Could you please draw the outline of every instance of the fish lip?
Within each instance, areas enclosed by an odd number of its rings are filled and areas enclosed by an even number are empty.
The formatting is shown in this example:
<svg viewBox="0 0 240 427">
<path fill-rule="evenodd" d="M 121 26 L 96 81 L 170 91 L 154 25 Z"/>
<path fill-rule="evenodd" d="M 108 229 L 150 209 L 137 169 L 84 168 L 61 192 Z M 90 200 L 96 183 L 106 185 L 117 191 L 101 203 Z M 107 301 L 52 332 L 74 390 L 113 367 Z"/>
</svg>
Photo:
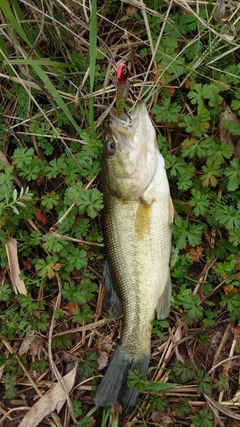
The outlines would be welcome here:
<svg viewBox="0 0 240 427">
<path fill-rule="evenodd" d="M 118 114 L 117 109 L 114 108 L 110 113 L 110 124 L 113 123 L 121 125 L 126 125 L 127 123 L 130 127 L 132 124 L 131 122 L 138 118 L 141 110 L 144 114 L 148 114 L 147 109 L 147 108 L 144 101 L 140 100 L 141 101 L 138 101 L 135 108 L 133 112 L 134 113 L 130 115 L 124 112 L 123 111 L 119 117 Z"/>
<path fill-rule="evenodd" d="M 135 132 L 139 127 L 139 121 L 144 122 L 148 116 L 148 112 L 145 104 L 142 100 L 137 103 L 135 108 L 133 114 L 129 115 L 123 111 L 120 116 L 117 115 L 117 111 L 115 108 L 110 114 L 110 120 L 109 127 L 113 135 L 119 142 L 120 146 L 128 151 L 132 149 L 136 148 L 136 146 L 130 142 L 131 138 L 134 136 Z"/>
</svg>

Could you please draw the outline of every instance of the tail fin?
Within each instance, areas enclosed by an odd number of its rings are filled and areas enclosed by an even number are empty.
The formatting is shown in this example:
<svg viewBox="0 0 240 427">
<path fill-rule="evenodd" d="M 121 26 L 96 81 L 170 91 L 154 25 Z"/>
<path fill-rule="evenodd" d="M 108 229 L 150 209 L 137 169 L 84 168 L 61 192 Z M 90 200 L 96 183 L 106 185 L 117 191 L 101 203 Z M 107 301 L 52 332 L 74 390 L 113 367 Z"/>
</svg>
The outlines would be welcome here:
<svg viewBox="0 0 240 427">
<path fill-rule="evenodd" d="M 120 346 L 118 346 L 103 378 L 98 389 L 95 400 L 96 406 L 112 406 L 117 404 L 121 404 L 124 414 L 131 413 L 134 408 L 139 392 L 134 388 L 128 388 L 128 377 L 129 371 L 139 370 L 141 374 L 146 375 L 149 366 L 150 354 L 139 358 L 134 357 L 125 352 Z"/>
</svg>

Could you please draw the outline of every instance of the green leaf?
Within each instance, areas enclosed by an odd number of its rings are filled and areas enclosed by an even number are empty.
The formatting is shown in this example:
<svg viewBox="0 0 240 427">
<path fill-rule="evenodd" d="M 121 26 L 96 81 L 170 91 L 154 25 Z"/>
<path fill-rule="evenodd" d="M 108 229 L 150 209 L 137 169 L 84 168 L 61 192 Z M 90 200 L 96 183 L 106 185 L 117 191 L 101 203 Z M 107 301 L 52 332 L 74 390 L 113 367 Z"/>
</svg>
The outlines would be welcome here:
<svg viewBox="0 0 240 427">
<path fill-rule="evenodd" d="M 46 259 L 47 260 L 39 259 L 37 262 L 35 266 L 38 273 L 42 279 L 46 277 L 47 277 L 50 279 L 54 277 L 55 275 L 55 271 L 59 271 L 60 270 L 62 266 L 59 262 L 58 257 L 54 256 L 47 256 Z"/>
<path fill-rule="evenodd" d="M 194 105 L 202 103 L 202 85 L 203 84 L 199 83 L 194 86 L 194 91 L 189 92 L 187 95 L 190 100 L 192 105 Z"/>
<path fill-rule="evenodd" d="M 83 410 L 82 409 L 82 402 L 78 401 L 76 401 L 76 400 L 72 402 L 74 414 L 75 418 L 79 418 L 82 414 Z"/>
<path fill-rule="evenodd" d="M 239 244 L 240 246 L 240 228 L 237 229 L 231 230 L 230 229 L 229 236 L 229 240 L 233 245 L 237 247 Z"/>
<path fill-rule="evenodd" d="M 200 244 L 204 227 L 203 224 L 191 224 L 189 221 L 185 220 L 179 216 L 178 216 L 174 222 L 175 223 L 171 224 L 171 228 L 173 231 L 174 236 L 176 240 L 176 244 L 179 249 L 182 249 L 186 247 L 187 243 L 194 247 Z"/>
<path fill-rule="evenodd" d="M 4 376 L 4 383 L 6 391 L 6 397 L 9 399 L 13 399 L 15 396 L 17 391 L 16 386 L 17 385 L 16 378 L 17 378 L 16 375 L 10 374 L 11 373 L 6 373 Z"/>
<path fill-rule="evenodd" d="M 9 301 L 12 294 L 12 290 L 11 286 L 7 283 L 0 285 L 0 301 Z"/>
<path fill-rule="evenodd" d="M 31 370 L 36 370 L 40 372 L 41 373 L 43 373 L 47 367 L 48 363 L 47 361 L 43 360 L 36 360 L 36 361 L 31 363 L 30 366 Z"/>
<path fill-rule="evenodd" d="M 203 174 L 201 178 L 203 186 L 210 186 L 210 185 L 214 187 L 218 184 L 218 179 L 216 179 L 220 177 L 223 175 L 223 171 L 220 167 L 220 165 L 218 161 L 213 161 L 209 159 L 208 159 L 206 163 L 207 164 L 202 167 Z"/>
<path fill-rule="evenodd" d="M 224 226 L 229 230 L 238 229 L 240 225 L 240 210 L 231 205 L 221 205 L 217 214 L 218 216 L 219 223 Z"/>
<path fill-rule="evenodd" d="M 24 208 L 26 208 L 26 204 L 20 201 L 17 201 L 15 202 L 17 206 Z"/>
<path fill-rule="evenodd" d="M 55 336 L 53 339 L 52 346 L 57 348 L 62 349 L 64 347 L 68 347 L 70 346 L 72 341 L 71 336 L 70 334 L 66 334 L 62 336 Z"/>
<path fill-rule="evenodd" d="M 17 197 L 17 190 L 14 188 L 12 197 L 14 202 L 16 201 Z"/>
<path fill-rule="evenodd" d="M 193 182 L 191 178 L 188 176 L 180 175 L 178 179 L 177 185 L 179 189 L 180 190 L 185 191 L 192 187 L 193 186 Z"/>
<path fill-rule="evenodd" d="M 165 121 L 169 123 L 177 123 L 180 117 L 181 106 L 174 102 L 171 105 L 171 101 L 170 98 L 165 98 L 162 102 L 162 107 L 156 104 L 152 109 L 153 114 L 156 114 L 156 121 Z"/>
<path fill-rule="evenodd" d="M 214 427 L 214 418 L 212 412 L 210 412 L 206 409 L 200 409 L 198 414 L 193 418 L 193 425 L 196 427 Z"/>
<path fill-rule="evenodd" d="M 46 195 L 43 195 L 41 201 L 41 206 L 45 207 L 45 212 L 47 212 L 51 210 L 54 206 L 58 205 L 60 197 L 58 193 L 57 195 L 55 191 L 53 191 L 49 193 L 46 193 Z"/>
<path fill-rule="evenodd" d="M 223 99 L 219 94 L 219 89 L 216 85 L 212 84 L 208 85 L 204 85 L 204 91 L 203 96 L 205 99 L 209 99 L 209 106 L 214 107 L 216 107 L 222 103 Z"/>
<path fill-rule="evenodd" d="M 198 370 L 197 373 L 196 378 L 197 376 L 197 382 L 198 386 L 197 391 L 199 394 L 204 394 L 202 393 L 210 394 L 212 389 L 212 385 L 210 384 L 211 378 L 210 376 L 206 375 L 205 375 L 203 370 Z"/>
<path fill-rule="evenodd" d="M 77 203 L 79 199 L 81 194 L 84 190 L 83 191 L 83 186 L 81 182 L 77 182 L 77 183 L 66 190 L 65 195 L 66 200 L 70 202 L 71 204 L 73 203 Z"/>
<path fill-rule="evenodd" d="M 188 157 L 192 158 L 196 156 L 200 158 L 206 158 L 208 154 L 208 150 L 215 142 L 211 138 L 201 139 L 192 138 L 188 138 L 182 143 L 183 151 L 182 149 L 182 154 L 184 157 Z"/>
<path fill-rule="evenodd" d="M 176 408 L 176 412 L 179 417 L 186 417 L 190 412 L 190 408 L 187 400 L 180 400 L 179 403 L 179 407 Z"/>
<path fill-rule="evenodd" d="M 186 167 L 187 165 L 184 159 L 178 157 L 174 155 L 172 155 L 167 159 L 166 160 L 166 169 L 170 169 L 170 175 L 173 176 L 177 176 L 185 173 Z"/>
<path fill-rule="evenodd" d="M 226 120 L 222 120 L 222 124 L 225 129 L 232 135 L 240 135 L 240 125 L 238 121 L 230 120 L 232 121 Z M 227 143 L 226 145 L 228 145 Z"/>
<path fill-rule="evenodd" d="M 228 190 L 231 191 L 235 191 L 240 185 L 240 163 L 238 159 L 233 159 L 230 164 L 230 166 L 225 169 L 225 174 L 228 178 L 229 179 L 228 186 Z"/>
<path fill-rule="evenodd" d="M 203 225 L 201 224 L 190 224 L 188 228 L 188 236 L 187 236 L 190 246 L 192 246 L 194 247 L 200 244 L 201 242 L 203 230 Z"/>
<path fill-rule="evenodd" d="M 96 369 L 98 365 L 97 362 L 97 355 L 95 352 L 91 352 L 88 350 L 86 351 L 84 351 L 81 357 L 81 360 L 78 365 L 78 371 L 87 378 L 91 377 L 93 374 L 94 369 Z"/>
<path fill-rule="evenodd" d="M 179 362 L 181 361 L 176 361 L 174 366 L 173 368 L 173 372 L 177 379 L 182 382 L 184 383 L 189 381 L 195 378 L 195 374 L 196 375 L 193 363 L 189 361 L 184 362 L 186 363 Z"/>
<path fill-rule="evenodd" d="M 43 247 L 46 251 L 58 253 L 60 252 L 64 245 L 67 245 L 67 242 L 62 239 L 59 239 L 52 237 L 48 234 L 46 234 L 43 238 L 44 244 L 43 242 Z"/>
<path fill-rule="evenodd" d="M 19 169 L 26 165 L 27 166 L 31 165 L 31 164 L 33 160 L 34 153 L 34 149 L 32 148 L 26 149 L 28 148 L 16 148 L 12 156 L 12 158 Z"/>
<path fill-rule="evenodd" d="M 235 294 L 233 293 L 229 293 L 225 295 L 222 295 L 222 299 L 220 303 L 220 304 L 222 307 L 226 307 L 232 320 L 240 320 L 240 295 L 239 293 Z"/>
<path fill-rule="evenodd" d="M 203 318 L 203 310 L 201 306 L 199 305 L 200 299 L 197 295 L 194 295 L 190 294 L 192 295 L 187 295 L 182 303 L 183 307 L 187 310 L 186 319 L 187 322 L 190 323 L 195 322 Z"/>
<path fill-rule="evenodd" d="M 63 297 L 76 304 L 84 305 L 93 299 L 94 295 L 94 291 L 95 293 L 97 289 L 97 286 L 89 280 L 87 279 L 86 279 L 81 281 L 80 285 L 76 286 L 72 283 L 68 283 L 64 284 L 62 292 Z"/>
<path fill-rule="evenodd" d="M 76 202 L 76 203 L 79 208 L 79 212 L 81 213 L 85 212 L 92 218 L 94 218 L 99 212 L 103 207 L 102 193 L 96 188 L 93 188 L 80 192 L 79 197 Z"/>
<path fill-rule="evenodd" d="M 210 161 L 214 162 L 214 161 L 219 163 L 220 164 L 225 162 L 225 159 L 230 159 L 232 156 L 232 149 L 230 145 L 228 144 L 222 144 L 214 142 L 216 143 L 210 147 L 208 151 L 208 157 Z"/>
<path fill-rule="evenodd" d="M 215 380 L 214 383 L 213 387 L 216 388 L 220 392 L 224 390 L 229 390 L 229 377 L 223 374 L 220 374 L 218 379 Z"/>
<path fill-rule="evenodd" d="M 192 197 L 189 202 L 190 206 L 192 206 L 194 207 L 193 211 L 196 216 L 205 215 L 208 210 L 209 204 L 209 200 L 207 196 L 203 194 L 198 190 L 197 189 L 193 189 L 192 192 Z"/>
<path fill-rule="evenodd" d="M 19 215 L 19 210 L 15 207 L 17 206 L 11 205 L 10 206 L 10 207 L 16 215 Z"/>
<path fill-rule="evenodd" d="M 80 270 L 87 265 L 87 253 L 84 249 L 80 249 L 76 247 L 72 246 L 69 246 L 61 250 L 60 254 L 62 257 L 64 252 L 65 253 L 67 257 L 67 262 L 66 262 L 64 267 L 65 271 L 69 272 L 73 270 L 75 268 L 79 270 Z"/>
</svg>

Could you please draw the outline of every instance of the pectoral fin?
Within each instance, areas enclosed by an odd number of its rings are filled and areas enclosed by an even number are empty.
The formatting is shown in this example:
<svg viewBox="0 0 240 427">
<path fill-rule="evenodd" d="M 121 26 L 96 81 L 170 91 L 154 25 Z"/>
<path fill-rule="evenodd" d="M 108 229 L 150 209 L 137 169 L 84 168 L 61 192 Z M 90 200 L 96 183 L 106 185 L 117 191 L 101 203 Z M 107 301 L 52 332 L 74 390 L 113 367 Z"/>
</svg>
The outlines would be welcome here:
<svg viewBox="0 0 240 427">
<path fill-rule="evenodd" d="M 171 292 L 172 294 L 171 278 L 169 274 L 169 278 L 167 282 L 163 293 L 159 299 L 158 302 L 157 309 L 156 307 L 157 313 L 157 318 L 160 320 L 165 319 L 169 315 L 171 303 Z"/>
<path fill-rule="evenodd" d="M 136 234 L 139 240 L 141 240 L 149 233 L 151 221 L 152 206 L 152 202 L 151 204 L 143 203 L 142 201 L 139 205 L 137 212 L 136 219 L 135 228 Z"/>
<path fill-rule="evenodd" d="M 168 203 L 169 219 L 169 223 L 172 223 L 174 218 L 174 208 L 172 200 L 172 199 L 169 195 Z"/>
</svg>

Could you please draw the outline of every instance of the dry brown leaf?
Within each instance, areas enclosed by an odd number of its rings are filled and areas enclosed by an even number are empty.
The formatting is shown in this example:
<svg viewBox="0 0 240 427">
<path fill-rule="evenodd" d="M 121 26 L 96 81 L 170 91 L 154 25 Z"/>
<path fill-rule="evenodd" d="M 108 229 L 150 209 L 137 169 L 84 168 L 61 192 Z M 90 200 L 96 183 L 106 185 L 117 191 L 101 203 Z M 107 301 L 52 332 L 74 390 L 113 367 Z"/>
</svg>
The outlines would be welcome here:
<svg viewBox="0 0 240 427">
<path fill-rule="evenodd" d="M 18 352 L 19 356 L 22 356 L 23 354 L 27 354 L 29 350 L 30 346 L 31 346 L 34 339 L 34 331 L 31 331 L 29 334 L 29 338 L 25 338 L 22 342 L 19 348 Z"/>
<path fill-rule="evenodd" d="M 240 157 L 240 139 L 239 135 L 234 135 L 229 132 L 223 125 L 225 120 L 227 123 L 234 122 L 238 122 L 240 127 L 240 125 L 239 121 L 237 117 L 232 111 L 230 107 L 226 104 L 225 105 L 225 109 L 219 116 L 219 131 L 220 139 L 221 143 L 229 144 L 231 146 L 234 157 Z"/>
<path fill-rule="evenodd" d="M 101 370 L 105 368 L 108 364 L 109 358 L 114 344 L 111 337 L 107 336 L 104 337 L 103 337 L 99 340 L 98 351 L 99 356 L 98 359 L 98 369 Z"/>
<path fill-rule="evenodd" d="M 154 410 L 156 411 L 153 411 L 151 418 L 154 424 L 156 424 L 161 427 L 166 427 L 170 425 L 170 424 L 173 425 L 173 421 L 170 417 L 170 416 L 162 414 L 161 412 Z"/>
<path fill-rule="evenodd" d="M 18 427 L 36 427 L 42 420 L 45 417 L 55 410 L 59 413 L 63 406 L 66 400 L 66 394 L 59 383 L 58 383 L 42 397 L 37 401 L 24 417 Z M 77 368 L 77 364 L 70 372 L 63 377 L 64 383 L 69 394 L 74 384 Z"/>
<path fill-rule="evenodd" d="M 98 370 L 101 370 L 105 368 L 108 364 L 109 357 L 106 351 L 101 351 L 100 349 L 99 354 L 99 356 L 97 360 L 98 364 Z"/>
<path fill-rule="evenodd" d="M 19 293 L 22 294 L 27 295 L 27 290 L 24 282 L 19 276 L 21 273 L 18 260 L 17 240 L 12 238 L 10 238 L 5 242 L 5 246 L 9 265 L 11 281 L 12 281 L 13 291 L 14 289 L 15 294 Z"/>
</svg>

